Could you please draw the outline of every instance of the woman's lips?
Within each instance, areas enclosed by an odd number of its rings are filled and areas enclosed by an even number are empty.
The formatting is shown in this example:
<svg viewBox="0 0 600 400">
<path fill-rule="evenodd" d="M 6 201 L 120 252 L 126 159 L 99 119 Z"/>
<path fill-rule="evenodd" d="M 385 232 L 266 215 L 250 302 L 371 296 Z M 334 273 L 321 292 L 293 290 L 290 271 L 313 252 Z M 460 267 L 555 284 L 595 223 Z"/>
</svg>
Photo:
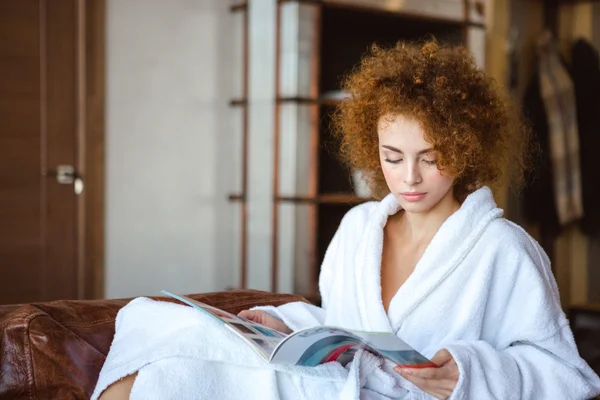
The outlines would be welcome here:
<svg viewBox="0 0 600 400">
<path fill-rule="evenodd" d="M 425 197 L 426 193 L 418 192 L 403 192 L 405 193 L 401 193 L 401 194 L 405 199 L 406 200 L 410 202 L 416 202 L 421 200 Z"/>
</svg>

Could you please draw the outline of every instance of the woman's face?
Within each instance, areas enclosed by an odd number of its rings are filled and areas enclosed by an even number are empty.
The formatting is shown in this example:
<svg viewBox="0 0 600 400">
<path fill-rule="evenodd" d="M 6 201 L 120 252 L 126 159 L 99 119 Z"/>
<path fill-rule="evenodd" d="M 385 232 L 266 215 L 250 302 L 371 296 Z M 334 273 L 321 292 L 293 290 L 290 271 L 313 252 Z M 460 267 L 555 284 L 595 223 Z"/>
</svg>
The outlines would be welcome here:
<svg viewBox="0 0 600 400">
<path fill-rule="evenodd" d="M 406 212 L 421 213 L 429 211 L 441 202 L 453 201 L 453 179 L 440 171 L 436 164 L 437 153 L 433 150 L 432 145 L 425 140 L 423 127 L 419 121 L 399 115 L 384 115 L 379 121 L 378 125 L 379 151 L 381 167 L 388 187 Z"/>
</svg>

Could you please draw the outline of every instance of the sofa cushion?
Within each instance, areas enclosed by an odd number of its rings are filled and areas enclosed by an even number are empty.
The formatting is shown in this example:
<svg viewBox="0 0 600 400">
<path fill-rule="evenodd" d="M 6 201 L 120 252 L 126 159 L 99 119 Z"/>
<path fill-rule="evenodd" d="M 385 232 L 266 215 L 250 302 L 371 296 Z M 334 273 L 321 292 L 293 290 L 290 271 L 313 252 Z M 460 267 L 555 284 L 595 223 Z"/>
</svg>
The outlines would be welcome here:
<svg viewBox="0 0 600 400">
<path fill-rule="evenodd" d="M 114 335 L 115 321 L 118 310 L 132 299 L 115 300 L 59 301 L 21 305 L 0 306 L 0 330 L 2 334 L 0 341 L 0 399 L 86 399 L 91 396 Z M 307 301 L 300 296 L 248 290 L 231 291 L 189 295 L 194 299 L 234 313 L 258 305 L 279 305 L 293 301 Z M 159 300 L 178 302 L 172 298 L 152 297 Z"/>
</svg>

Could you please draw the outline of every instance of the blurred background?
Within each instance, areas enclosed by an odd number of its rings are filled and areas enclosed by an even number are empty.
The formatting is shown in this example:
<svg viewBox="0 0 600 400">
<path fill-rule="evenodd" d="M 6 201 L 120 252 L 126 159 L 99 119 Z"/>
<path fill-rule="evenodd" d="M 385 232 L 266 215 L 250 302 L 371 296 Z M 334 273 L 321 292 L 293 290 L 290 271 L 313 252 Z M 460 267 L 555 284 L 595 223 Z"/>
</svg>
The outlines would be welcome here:
<svg viewBox="0 0 600 400">
<path fill-rule="evenodd" d="M 550 255 L 565 310 L 593 310 L 600 301 L 600 172 L 596 162 L 600 133 L 600 71 L 597 49 L 600 45 L 600 2 L 555 0 L 309 0 L 0 0 L 0 304 L 67 299 L 117 298 L 159 294 L 162 288 L 183 294 L 243 288 L 299 293 L 318 303 L 317 277 L 325 249 L 345 212 L 371 197 L 358 171 L 349 171 L 335 158 L 336 144 L 330 137 L 329 115 L 346 95 L 340 91 L 340 78 L 356 65 L 372 43 L 387 44 L 433 36 L 443 42 L 468 46 L 480 66 L 499 83 L 530 121 L 543 152 L 530 176 L 534 183 L 518 194 L 504 186 L 495 189 L 496 200 L 510 219 L 526 227 Z"/>
</svg>

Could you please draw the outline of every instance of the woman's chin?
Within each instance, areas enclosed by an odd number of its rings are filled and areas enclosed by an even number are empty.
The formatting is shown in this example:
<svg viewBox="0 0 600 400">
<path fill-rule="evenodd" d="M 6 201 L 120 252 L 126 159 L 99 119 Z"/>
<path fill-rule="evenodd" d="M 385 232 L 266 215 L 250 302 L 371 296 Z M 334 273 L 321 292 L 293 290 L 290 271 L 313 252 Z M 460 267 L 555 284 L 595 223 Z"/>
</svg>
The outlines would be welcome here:
<svg viewBox="0 0 600 400">
<path fill-rule="evenodd" d="M 405 212 L 414 213 L 422 213 L 430 211 L 432 207 L 431 205 L 425 202 L 421 201 L 415 202 L 411 202 L 407 201 L 402 198 L 398 199 L 400 205 Z"/>
</svg>

